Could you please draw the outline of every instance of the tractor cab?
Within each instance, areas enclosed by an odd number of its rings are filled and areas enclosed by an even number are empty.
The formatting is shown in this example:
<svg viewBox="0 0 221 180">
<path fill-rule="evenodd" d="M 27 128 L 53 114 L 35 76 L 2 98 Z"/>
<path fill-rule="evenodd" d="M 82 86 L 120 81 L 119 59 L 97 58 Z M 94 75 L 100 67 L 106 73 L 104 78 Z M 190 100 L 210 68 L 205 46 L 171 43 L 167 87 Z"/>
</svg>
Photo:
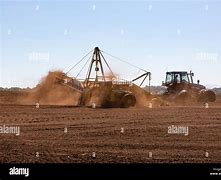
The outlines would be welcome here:
<svg viewBox="0 0 221 180">
<path fill-rule="evenodd" d="M 189 84 L 191 83 L 192 85 L 193 81 L 193 78 L 192 78 L 194 74 L 190 71 L 190 73 L 189 73 L 185 71 L 173 71 L 171 72 L 166 72 L 166 79 L 164 83 L 163 81 L 163 86 L 170 86 L 170 85 L 175 83 L 176 84 Z"/>
</svg>

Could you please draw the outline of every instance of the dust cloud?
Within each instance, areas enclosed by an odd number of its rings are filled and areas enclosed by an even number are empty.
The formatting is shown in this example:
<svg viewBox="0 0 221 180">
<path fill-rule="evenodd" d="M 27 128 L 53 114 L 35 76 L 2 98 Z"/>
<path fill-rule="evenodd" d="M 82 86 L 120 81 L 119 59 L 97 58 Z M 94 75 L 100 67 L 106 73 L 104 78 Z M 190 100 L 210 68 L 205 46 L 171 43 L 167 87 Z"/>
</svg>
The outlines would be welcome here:
<svg viewBox="0 0 221 180">
<path fill-rule="evenodd" d="M 42 78 L 39 84 L 26 95 L 26 97 L 20 97 L 18 100 L 19 104 L 33 104 L 38 103 L 41 105 L 78 105 L 79 103 L 80 97 L 80 93 L 77 91 L 67 86 L 63 83 L 64 79 L 70 79 L 61 71 L 50 71 L 47 75 L 47 76 Z"/>
</svg>

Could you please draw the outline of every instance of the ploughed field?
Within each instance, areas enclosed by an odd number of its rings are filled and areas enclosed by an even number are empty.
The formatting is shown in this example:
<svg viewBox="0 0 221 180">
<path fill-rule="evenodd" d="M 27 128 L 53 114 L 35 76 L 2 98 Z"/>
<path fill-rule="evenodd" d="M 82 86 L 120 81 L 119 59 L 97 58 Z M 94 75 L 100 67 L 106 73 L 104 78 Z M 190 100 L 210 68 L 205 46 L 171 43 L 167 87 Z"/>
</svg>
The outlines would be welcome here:
<svg viewBox="0 0 221 180">
<path fill-rule="evenodd" d="M 209 105 L 208 109 L 202 105 L 187 107 L 189 106 L 182 106 L 176 107 L 172 106 L 147 108 L 111 109 L 97 109 L 67 106 L 40 106 L 37 109 L 36 106 L 10 105 L 0 105 L 0 126 L 19 126 L 20 130 L 20 135 L 0 133 L 0 163 L 181 163 L 185 162 L 202 163 L 221 163 L 221 102 L 219 97 L 216 103 Z M 172 133 L 168 133 L 168 127 L 177 126 L 188 127 L 188 135 Z"/>
</svg>

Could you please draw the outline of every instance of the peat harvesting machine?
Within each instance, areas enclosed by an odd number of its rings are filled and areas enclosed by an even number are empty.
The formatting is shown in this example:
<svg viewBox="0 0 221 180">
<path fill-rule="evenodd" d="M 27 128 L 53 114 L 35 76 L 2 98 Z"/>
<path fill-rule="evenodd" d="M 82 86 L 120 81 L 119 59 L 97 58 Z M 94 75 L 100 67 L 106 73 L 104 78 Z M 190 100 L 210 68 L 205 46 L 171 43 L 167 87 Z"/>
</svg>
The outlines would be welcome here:
<svg viewBox="0 0 221 180">
<path fill-rule="evenodd" d="M 68 86 L 81 94 L 79 102 L 79 106 L 94 106 L 106 108 L 127 108 L 137 106 L 151 99 L 151 94 L 140 87 L 144 84 L 145 80 L 149 80 L 149 85 L 150 87 L 151 73 L 142 69 L 123 60 L 101 50 L 97 46 L 93 50 L 88 53 L 79 61 L 71 68 L 65 73 L 64 77 L 59 79 L 64 85 Z M 128 80 L 120 79 L 114 74 L 104 56 L 103 53 L 104 53 L 124 63 L 126 63 L 142 71 L 142 74 L 135 78 L 129 81 Z M 80 72 L 73 78 L 68 75 L 71 71 L 89 56 L 89 58 L 80 70 Z M 89 62 L 90 62 L 85 79 L 78 79 L 78 76 Z M 142 82 L 138 85 L 135 84 L 135 81 L 139 81 L 138 80 Z M 109 72 L 105 72 L 104 67 L 105 65 Z"/>
</svg>

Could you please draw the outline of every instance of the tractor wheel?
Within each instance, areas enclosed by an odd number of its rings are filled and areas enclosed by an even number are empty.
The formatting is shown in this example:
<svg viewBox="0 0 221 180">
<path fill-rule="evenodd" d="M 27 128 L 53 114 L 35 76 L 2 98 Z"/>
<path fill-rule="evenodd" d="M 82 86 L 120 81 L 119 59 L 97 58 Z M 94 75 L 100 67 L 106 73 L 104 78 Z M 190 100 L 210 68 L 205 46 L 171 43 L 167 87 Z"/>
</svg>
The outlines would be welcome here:
<svg viewBox="0 0 221 180">
<path fill-rule="evenodd" d="M 198 101 L 201 102 L 215 102 L 216 98 L 216 95 L 213 91 L 209 90 L 203 89 L 199 92 L 199 96 Z"/>
<path fill-rule="evenodd" d="M 208 102 L 215 102 L 216 98 L 216 95 L 213 91 L 209 90 L 206 92 L 206 94 Z"/>
<path fill-rule="evenodd" d="M 178 93 L 176 99 L 175 97 L 176 102 L 183 104 L 184 104 L 188 103 L 191 99 L 191 95 L 185 90 L 183 90 Z"/>
</svg>

